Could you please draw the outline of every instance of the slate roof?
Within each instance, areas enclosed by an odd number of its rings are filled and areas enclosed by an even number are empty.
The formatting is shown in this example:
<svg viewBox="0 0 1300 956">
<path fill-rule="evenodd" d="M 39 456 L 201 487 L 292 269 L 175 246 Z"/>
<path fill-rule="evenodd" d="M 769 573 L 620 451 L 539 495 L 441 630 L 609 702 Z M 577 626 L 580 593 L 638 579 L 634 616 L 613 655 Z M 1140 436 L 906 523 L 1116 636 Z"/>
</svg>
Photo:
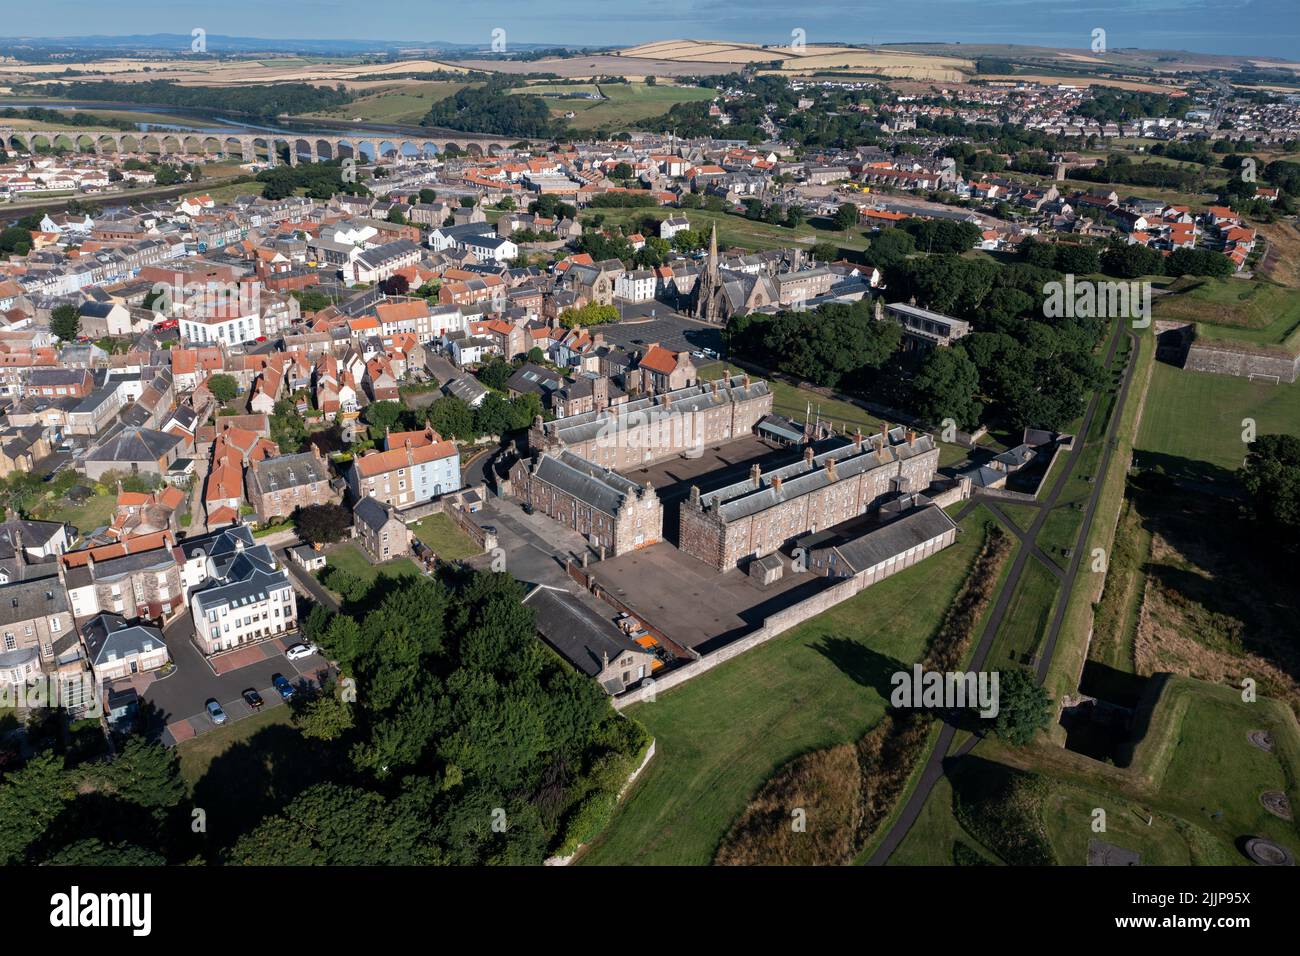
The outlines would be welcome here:
<svg viewBox="0 0 1300 956">
<path fill-rule="evenodd" d="M 330 480 L 324 461 L 310 451 L 261 460 L 252 466 L 258 486 L 265 491 L 272 491 L 304 486 Z"/>
<path fill-rule="evenodd" d="M 610 421 L 610 411 L 588 412 L 563 418 L 547 424 L 547 431 L 568 444 L 575 444 L 598 437 L 604 430 L 623 427 L 630 420 L 645 424 L 694 411 L 700 411 L 724 402 L 739 402 L 755 398 L 768 393 L 768 384 L 762 380 L 752 380 L 747 387 L 744 383 L 744 377 L 737 375 L 728 380 L 719 380 L 718 392 L 713 392 L 711 383 L 702 383 L 654 396 L 644 397 L 618 405 L 617 421 Z M 670 404 L 663 404 L 664 395 L 670 397 Z"/>
<path fill-rule="evenodd" d="M 611 517 L 615 515 L 626 497 L 637 497 L 642 490 L 640 486 L 610 470 L 594 464 L 568 451 L 563 451 L 558 457 L 543 453 L 536 461 L 533 474 L 538 478 Z"/>
<path fill-rule="evenodd" d="M 95 665 L 126 657 L 131 654 L 143 654 L 165 645 L 161 630 L 155 627 L 139 624 L 129 624 L 121 615 L 105 612 L 94 617 L 84 625 L 82 632 L 90 661 Z"/>
<path fill-rule="evenodd" d="M 69 610 L 66 594 L 60 582 L 51 576 L 43 579 L 0 585 L 0 627 L 40 618 Z"/>
<path fill-rule="evenodd" d="M 643 656 L 645 651 L 634 644 L 610 621 L 603 618 L 574 595 L 567 591 L 538 585 L 525 597 L 523 603 L 533 609 L 536 629 L 546 642 L 581 672 L 590 677 L 596 677 L 603 668 L 605 655 L 612 661 L 631 650 Z M 613 692 L 621 690 L 619 685 Z"/>
<path fill-rule="evenodd" d="M 164 457 L 183 440 L 178 436 L 156 430 L 133 426 L 124 426 L 87 454 L 86 461 L 123 462 L 155 462 Z"/>
<path fill-rule="evenodd" d="M 855 538 L 831 546 L 855 574 L 874 567 L 914 547 L 939 537 L 956 527 L 952 520 L 938 506 L 929 505 Z"/>
<path fill-rule="evenodd" d="M 750 478 L 700 496 L 705 508 L 716 507 L 723 518 L 730 521 L 756 514 L 777 504 L 807 494 L 832 483 L 827 464 L 831 459 L 835 460 L 836 480 L 842 480 L 928 452 L 934 448 L 932 437 L 924 434 L 916 436 L 914 444 L 907 442 L 905 430 L 899 427 L 889 433 L 890 444 L 881 447 L 878 436 L 865 437 L 859 450 L 853 441 L 848 441 L 814 456 L 811 465 L 802 459 L 761 474 L 761 486 L 756 488 Z M 771 480 L 776 477 L 781 477 L 781 488 L 776 488 Z"/>
<path fill-rule="evenodd" d="M 366 496 L 359 501 L 354 509 L 354 518 L 357 523 L 365 525 L 375 531 L 381 530 L 390 518 L 390 510 L 374 498 L 370 496 Z"/>
<path fill-rule="evenodd" d="M 551 369 L 532 363 L 526 363 L 510 375 L 506 383 L 507 388 L 516 392 L 543 395 L 557 390 L 566 383 L 563 375 Z"/>
</svg>

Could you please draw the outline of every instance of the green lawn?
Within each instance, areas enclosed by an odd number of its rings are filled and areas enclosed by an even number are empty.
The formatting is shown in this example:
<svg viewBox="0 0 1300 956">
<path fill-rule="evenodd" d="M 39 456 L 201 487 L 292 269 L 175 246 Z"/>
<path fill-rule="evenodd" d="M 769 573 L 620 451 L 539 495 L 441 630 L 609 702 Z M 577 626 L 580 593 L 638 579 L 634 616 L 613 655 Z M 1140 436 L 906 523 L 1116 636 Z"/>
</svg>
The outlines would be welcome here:
<svg viewBox="0 0 1300 956">
<path fill-rule="evenodd" d="M 345 542 L 334 547 L 327 555 L 327 565 L 341 569 L 367 582 L 371 582 L 381 575 L 389 577 L 417 576 L 422 573 L 416 564 L 408 558 L 397 558 L 378 565 L 356 545 L 349 542 Z"/>
<path fill-rule="evenodd" d="M 415 536 L 441 559 L 445 561 L 460 560 L 481 553 L 475 542 L 448 517 L 441 513 L 435 513 L 424 518 L 412 527 Z"/>
<path fill-rule="evenodd" d="M 1016 503 L 1008 501 L 996 501 L 997 507 L 1001 511 L 1022 530 L 1027 530 L 1041 509 L 1030 505 Z"/>
<path fill-rule="evenodd" d="M 882 716 L 889 675 L 919 657 L 963 581 L 982 542 L 988 513 L 980 508 L 965 520 L 956 545 L 916 566 L 874 586 L 786 634 L 628 711 L 656 737 L 657 754 L 604 833 L 582 857 L 585 864 L 705 864 L 711 861 L 718 842 L 753 793 L 783 763 L 805 751 L 857 739 Z"/>
<path fill-rule="evenodd" d="M 1237 690 L 1187 678 L 1171 678 L 1146 724 L 1139 718 L 1140 737 L 1130 762 L 1122 755 L 1115 764 L 1095 762 L 1048 743 L 1011 749 L 993 737 L 980 742 L 973 755 L 951 769 L 957 775 L 991 773 L 1002 762 L 1047 776 L 1049 789 L 1040 813 L 1055 857 L 1061 865 L 1084 865 L 1089 839 L 1096 837 L 1141 854 L 1141 865 L 1248 865 L 1238 846 L 1243 837 L 1262 835 L 1300 852 L 1300 828 L 1264 811 L 1258 797 L 1264 790 L 1285 789 L 1294 807 L 1300 795 L 1295 788 L 1300 775 L 1300 734 L 1286 707 L 1277 701 L 1242 702 Z M 982 849 L 953 816 L 951 783 L 940 779 L 913 827 L 890 863 L 906 865 L 951 864 L 951 845 L 958 839 L 977 851 Z M 1273 735 L 1274 752 L 1261 751 L 1246 740 L 1248 730 L 1265 729 Z M 1106 810 L 1105 833 L 1093 833 L 1094 809 Z"/>
<path fill-rule="evenodd" d="M 61 521 L 71 524 L 84 534 L 88 533 L 109 523 L 116 508 L 117 495 L 115 490 L 107 493 L 95 495 L 79 505 L 64 499 L 53 503 L 51 508 L 42 512 L 42 520 Z"/>
<path fill-rule="evenodd" d="M 1247 450 L 1242 438 L 1244 418 L 1254 419 L 1258 434 L 1280 433 L 1300 434 L 1300 384 L 1272 384 L 1224 375 L 1186 371 L 1161 363 L 1156 363 L 1136 447 L 1136 462 L 1144 467 L 1164 466 L 1171 473 L 1208 482 L 1223 481 L 1242 464 Z"/>
<path fill-rule="evenodd" d="M 460 90 L 472 84 L 454 81 L 430 81 L 418 83 L 394 85 L 360 97 L 349 103 L 325 110 L 301 114 L 302 117 L 350 121 L 359 117 L 362 121 L 398 125 L 417 125 L 437 101 L 453 95 Z"/>
<path fill-rule="evenodd" d="M 743 216 L 697 209 L 684 210 L 664 207 L 650 207 L 629 209 L 609 208 L 588 209 L 581 217 L 585 225 L 595 214 L 603 214 L 607 224 L 623 224 L 640 221 L 645 215 L 661 220 L 670 216 L 685 216 L 690 222 L 692 228 L 707 234 L 713 224 L 717 226 L 719 246 L 723 248 L 732 246 L 756 251 L 761 250 L 788 247 L 796 243 L 805 248 L 810 248 L 816 242 L 825 240 L 846 249 L 863 250 L 869 245 L 862 230 L 854 228 L 845 232 L 815 228 L 805 223 L 793 229 L 745 219 Z"/>
<path fill-rule="evenodd" d="M 954 866 L 953 849 L 956 842 L 961 841 L 989 862 L 997 859 L 962 828 L 953 815 L 952 807 L 953 789 L 946 777 L 941 777 L 936 783 L 919 816 L 900 845 L 890 857 L 887 866 Z"/>
<path fill-rule="evenodd" d="M 519 93 L 566 93 L 591 92 L 597 89 L 608 98 L 601 100 L 564 99 L 547 98 L 553 116 L 561 116 L 570 110 L 576 114 L 569 122 L 574 129 L 587 130 L 602 126 L 623 127 L 635 122 L 664 114 L 676 103 L 709 101 L 717 95 L 717 90 L 659 83 L 653 86 L 637 83 L 586 84 L 571 86 L 540 83 L 512 91 Z"/>
<path fill-rule="evenodd" d="M 1031 558 L 1025 565 L 989 655 L 988 662 L 990 667 L 1002 667 L 1014 664 L 1030 666 L 1047 627 L 1056 598 L 1058 587 L 1058 581 L 1039 560 Z"/>
<path fill-rule="evenodd" d="M 1297 805 L 1296 777 L 1298 752 L 1295 724 L 1275 702 L 1243 703 L 1238 692 L 1197 682 L 1187 691 L 1191 695 L 1177 732 L 1176 746 L 1159 786 L 1159 800 L 1201 826 L 1229 846 L 1242 835 L 1259 835 L 1280 841 L 1300 853 L 1300 835 L 1295 824 L 1282 821 L 1266 811 L 1259 802 L 1260 792 L 1276 789 L 1288 791 L 1293 808 Z M 1246 733 L 1257 728 L 1270 729 L 1274 739 L 1274 753 L 1267 753 L 1246 742 Z"/>
<path fill-rule="evenodd" d="M 192 794 L 196 784 L 205 776 L 214 760 L 235 745 L 244 743 L 260 731 L 270 726 L 290 724 L 291 712 L 288 706 L 277 706 L 263 710 L 248 717 L 213 729 L 201 735 L 179 743 L 176 748 L 180 763 L 181 776 Z"/>
<path fill-rule="evenodd" d="M 1155 317 L 1164 320 L 1185 320 L 1197 323 L 1197 336 L 1206 339 L 1240 341 L 1255 345 L 1281 346 L 1289 343 L 1293 348 L 1300 340 L 1300 297 L 1294 289 L 1263 280 L 1185 278 L 1170 284 L 1171 295 L 1159 297 L 1154 308 Z"/>
</svg>

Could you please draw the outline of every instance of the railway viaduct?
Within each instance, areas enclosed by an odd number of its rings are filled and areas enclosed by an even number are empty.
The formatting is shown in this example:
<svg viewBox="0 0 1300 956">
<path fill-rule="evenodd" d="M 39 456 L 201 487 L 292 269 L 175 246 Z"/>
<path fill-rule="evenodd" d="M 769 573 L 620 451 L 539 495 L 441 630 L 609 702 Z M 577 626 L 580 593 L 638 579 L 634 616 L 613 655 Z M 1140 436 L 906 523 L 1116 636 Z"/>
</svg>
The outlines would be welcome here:
<svg viewBox="0 0 1300 956">
<path fill-rule="evenodd" d="M 238 158 L 243 162 L 279 163 L 281 152 L 287 152 L 291 165 L 350 157 L 370 160 L 396 156 L 428 156 L 451 147 L 472 154 L 487 156 L 504 150 L 516 140 L 471 134 L 420 136 L 389 134 L 333 134 L 248 131 L 226 134 L 177 131 L 107 132 L 52 128 L 22 129 L 0 126 L 0 143 L 5 149 L 32 152 L 43 145 L 50 148 L 61 146 L 76 152 L 92 152 L 98 155 L 153 152 L 160 156 L 203 155 Z"/>
</svg>

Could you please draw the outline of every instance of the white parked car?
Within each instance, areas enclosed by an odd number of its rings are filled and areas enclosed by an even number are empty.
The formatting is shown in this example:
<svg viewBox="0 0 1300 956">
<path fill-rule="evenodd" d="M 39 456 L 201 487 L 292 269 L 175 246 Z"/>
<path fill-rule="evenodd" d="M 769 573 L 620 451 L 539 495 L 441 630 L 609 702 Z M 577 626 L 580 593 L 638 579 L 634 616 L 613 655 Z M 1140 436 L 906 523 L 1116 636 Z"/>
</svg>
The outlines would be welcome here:
<svg viewBox="0 0 1300 956">
<path fill-rule="evenodd" d="M 313 644 L 306 644 L 300 643 L 290 646 L 286 651 L 286 657 L 290 660 L 297 660 L 318 653 L 317 647 Z"/>
</svg>

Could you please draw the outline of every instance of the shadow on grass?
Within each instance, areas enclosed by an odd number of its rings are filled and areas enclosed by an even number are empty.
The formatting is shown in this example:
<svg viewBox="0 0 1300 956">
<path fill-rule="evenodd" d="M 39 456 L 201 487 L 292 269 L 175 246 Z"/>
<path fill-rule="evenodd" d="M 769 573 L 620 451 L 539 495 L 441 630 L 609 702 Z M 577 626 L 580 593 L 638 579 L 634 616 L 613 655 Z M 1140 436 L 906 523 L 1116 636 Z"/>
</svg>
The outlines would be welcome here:
<svg viewBox="0 0 1300 956">
<path fill-rule="evenodd" d="M 858 642 L 846 638 L 828 637 L 812 645 L 812 649 L 823 655 L 843 673 L 862 686 L 873 689 L 887 702 L 893 689 L 891 679 L 894 674 L 901 671 L 910 671 L 909 667 Z"/>
<path fill-rule="evenodd" d="M 192 805 L 207 812 L 208 838 L 205 854 L 210 860 L 267 816 L 279 813 L 307 787 L 336 778 L 343 772 L 338 752 L 305 739 L 296 728 L 286 725 L 272 725 L 233 745 L 214 759 L 194 787 Z"/>
</svg>

